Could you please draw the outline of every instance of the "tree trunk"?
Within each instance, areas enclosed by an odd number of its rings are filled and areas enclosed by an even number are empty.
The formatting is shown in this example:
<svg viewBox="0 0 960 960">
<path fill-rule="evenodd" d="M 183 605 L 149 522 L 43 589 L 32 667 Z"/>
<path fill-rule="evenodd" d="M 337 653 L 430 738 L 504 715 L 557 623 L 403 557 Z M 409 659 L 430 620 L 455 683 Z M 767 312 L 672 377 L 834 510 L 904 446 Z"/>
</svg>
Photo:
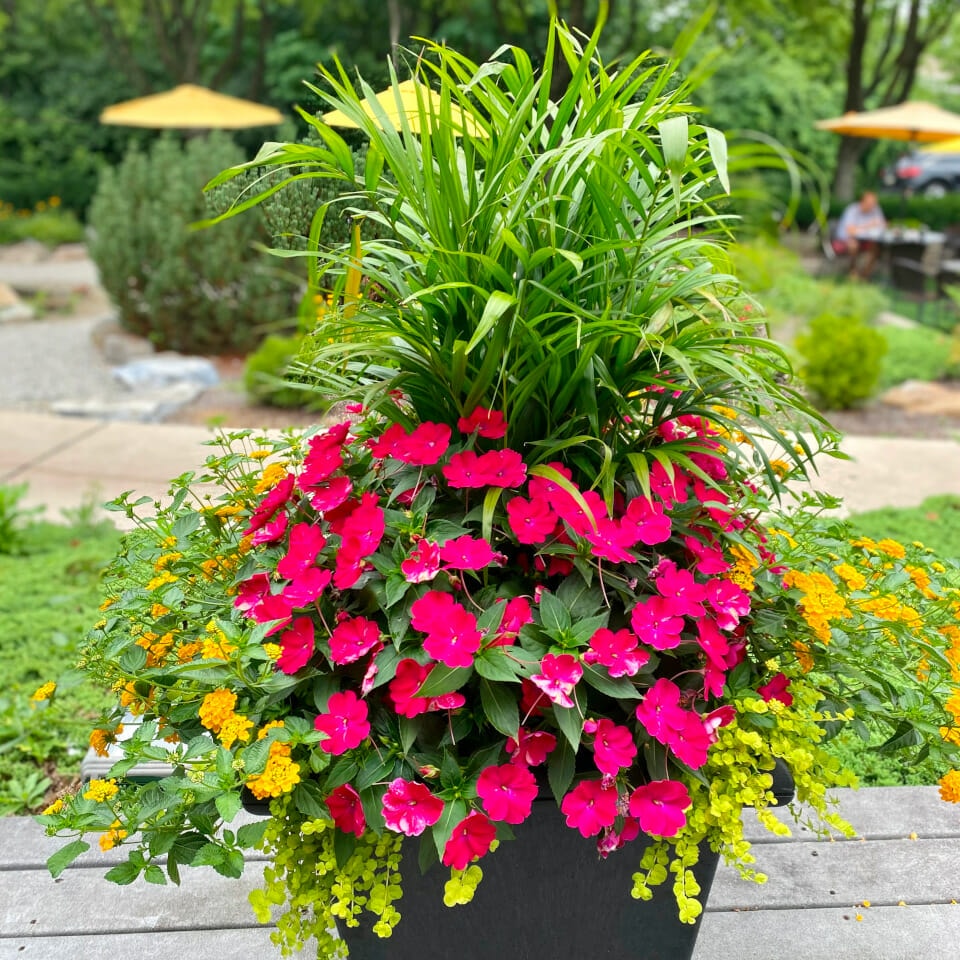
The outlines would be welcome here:
<svg viewBox="0 0 960 960">
<path fill-rule="evenodd" d="M 855 198 L 856 190 L 856 178 L 858 161 L 868 145 L 867 141 L 858 138 L 842 137 L 838 151 L 838 157 L 833 186 L 834 197 L 845 203 L 849 203 Z"/>
</svg>

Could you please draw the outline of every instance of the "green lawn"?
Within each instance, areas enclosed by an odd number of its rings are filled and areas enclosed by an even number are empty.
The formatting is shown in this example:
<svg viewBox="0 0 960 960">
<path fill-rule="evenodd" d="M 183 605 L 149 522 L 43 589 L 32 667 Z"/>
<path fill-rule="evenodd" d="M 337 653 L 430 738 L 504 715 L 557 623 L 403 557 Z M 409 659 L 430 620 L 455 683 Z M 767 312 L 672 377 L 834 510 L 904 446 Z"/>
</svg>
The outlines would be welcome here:
<svg viewBox="0 0 960 960">
<path fill-rule="evenodd" d="M 0 675 L 4 680 L 0 695 L 0 813 L 22 813 L 41 806 L 49 787 L 76 773 L 86 748 L 90 724 L 110 700 L 107 693 L 90 685 L 75 667 L 85 633 L 99 617 L 99 574 L 118 546 L 120 534 L 109 524 L 67 526 L 45 523 L 27 525 L 22 534 L 23 554 L 15 555 L 0 554 Z M 53 703 L 33 703 L 29 697 L 48 680 L 58 683 Z"/>
</svg>

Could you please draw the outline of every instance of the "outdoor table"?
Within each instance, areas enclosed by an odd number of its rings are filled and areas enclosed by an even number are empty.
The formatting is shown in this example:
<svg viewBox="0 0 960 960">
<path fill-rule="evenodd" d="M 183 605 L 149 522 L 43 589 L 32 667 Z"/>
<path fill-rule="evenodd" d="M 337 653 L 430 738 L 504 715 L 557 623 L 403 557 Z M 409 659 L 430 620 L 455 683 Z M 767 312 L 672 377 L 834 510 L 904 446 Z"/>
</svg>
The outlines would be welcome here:
<svg viewBox="0 0 960 960">
<path fill-rule="evenodd" d="M 916 261 L 932 268 L 931 273 L 935 274 L 939 268 L 940 253 L 943 249 L 946 238 L 945 233 L 922 228 L 887 227 L 881 230 L 871 230 L 858 233 L 857 239 L 875 243 L 881 248 L 878 260 L 885 275 L 889 276 L 891 259 L 895 256 Z M 932 264 L 931 259 L 937 262 Z"/>
</svg>

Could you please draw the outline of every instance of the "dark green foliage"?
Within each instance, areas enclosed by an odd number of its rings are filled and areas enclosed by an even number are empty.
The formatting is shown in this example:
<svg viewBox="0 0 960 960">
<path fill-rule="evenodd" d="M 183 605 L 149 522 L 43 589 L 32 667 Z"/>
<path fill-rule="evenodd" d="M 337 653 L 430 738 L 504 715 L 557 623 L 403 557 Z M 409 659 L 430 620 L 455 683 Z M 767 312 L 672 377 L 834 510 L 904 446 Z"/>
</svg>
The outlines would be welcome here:
<svg viewBox="0 0 960 960">
<path fill-rule="evenodd" d="M 89 249 L 100 270 L 102 283 L 118 306 L 123 327 L 150 338 L 159 348 L 198 353 L 224 353 L 254 348 L 265 328 L 293 314 L 293 277 L 253 246 L 271 240 L 260 213 L 244 215 L 214 229 L 192 230 L 190 224 L 226 209 L 238 195 L 234 187 L 203 193 L 203 186 L 213 174 L 244 159 L 228 137 L 216 134 L 189 140 L 182 149 L 173 139 L 160 139 L 147 154 L 134 148 L 116 170 L 105 170 L 89 212 L 94 238 Z"/>
<path fill-rule="evenodd" d="M 949 226 L 960 224 L 960 193 L 952 193 L 940 198 L 931 198 L 920 196 L 905 198 L 900 195 L 880 192 L 879 199 L 887 219 L 922 224 L 933 230 L 942 230 Z M 803 196 L 800 201 L 796 216 L 796 224 L 802 229 L 811 225 L 815 219 L 815 214 L 810 196 Z M 823 211 L 824 217 L 839 218 L 847 204 L 832 198 L 828 209 Z M 878 183 L 868 183 L 863 187 L 879 190 Z"/>
<path fill-rule="evenodd" d="M 960 497 L 948 495 L 929 497 L 918 506 L 909 508 L 883 508 L 854 515 L 850 519 L 851 525 L 858 535 L 867 536 L 877 540 L 887 538 L 907 543 L 919 541 L 932 550 L 940 557 L 960 559 Z"/>
<path fill-rule="evenodd" d="M 808 326 L 796 339 L 796 346 L 804 361 L 799 371 L 802 381 L 816 403 L 823 409 L 846 409 L 868 399 L 878 388 L 883 359 L 887 346 L 883 336 L 856 317 L 825 313 L 813 319 Z"/>
<path fill-rule="evenodd" d="M 283 382 L 289 363 L 296 357 L 303 339 L 297 335 L 291 336 L 268 335 L 255 352 L 248 356 L 244 371 L 244 387 L 249 397 L 256 402 L 283 408 L 304 407 L 312 396 L 303 390 L 287 385 Z"/>
<path fill-rule="evenodd" d="M 866 742 L 853 730 L 843 730 L 839 735 L 824 745 L 827 752 L 836 757 L 844 767 L 855 773 L 861 786 L 935 786 L 943 772 L 930 760 L 905 764 L 902 756 L 879 752 L 876 748 L 886 739 L 879 733 Z"/>
</svg>

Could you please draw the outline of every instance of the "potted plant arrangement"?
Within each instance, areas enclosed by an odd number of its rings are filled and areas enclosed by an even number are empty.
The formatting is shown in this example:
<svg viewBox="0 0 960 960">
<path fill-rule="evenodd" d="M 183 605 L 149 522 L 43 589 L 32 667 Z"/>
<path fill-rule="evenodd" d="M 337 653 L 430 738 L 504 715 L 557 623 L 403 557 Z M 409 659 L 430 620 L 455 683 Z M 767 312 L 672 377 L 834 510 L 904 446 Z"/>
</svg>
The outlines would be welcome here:
<svg viewBox="0 0 960 960">
<path fill-rule="evenodd" d="M 50 862 L 61 872 L 96 832 L 104 849 L 129 843 L 129 859 L 108 874 L 116 882 L 177 880 L 186 865 L 239 876 L 247 848 L 267 851 L 266 886 L 251 898 L 261 921 L 279 913 L 274 938 L 287 955 L 315 937 L 319 955 L 447 957 L 453 937 L 466 955 L 688 956 L 714 863 L 721 856 L 758 881 L 740 819 L 747 806 L 774 832 L 786 829 L 770 812 L 777 763 L 790 770 L 798 802 L 841 830 L 826 791 L 853 781 L 823 746 L 845 724 L 943 762 L 943 796 L 958 800 L 960 626 L 956 571 L 932 560 L 921 547 L 853 539 L 821 510 L 833 502 L 806 494 L 789 510 L 780 498 L 832 439 L 790 383 L 788 359 L 757 332 L 746 296 L 726 268 L 721 219 L 711 205 L 727 182 L 723 135 L 688 119 L 687 90 L 670 67 L 642 57 L 612 73 L 598 58 L 596 35 L 582 44 L 556 26 L 538 72 L 520 50 L 506 48 L 483 66 L 429 42 L 421 62 L 437 91 L 395 130 L 343 72 L 325 74 L 324 98 L 364 130 L 370 142 L 362 179 L 338 133 L 310 117 L 324 145 L 270 144 L 254 165 L 344 181 L 380 236 L 362 250 L 311 250 L 317 276 L 339 277 L 301 357 L 300 376 L 320 394 L 349 400 L 341 415 L 308 432 L 269 438 L 228 432 L 203 473 L 182 476 L 148 520 L 127 496 L 113 504 L 140 524 L 111 568 L 102 619 L 91 632 L 85 667 L 119 692 L 118 712 L 100 723 L 90 742 L 106 751 L 125 709 L 142 719 L 110 773 L 45 812 L 50 833 L 79 835 Z M 123 780 L 140 759 L 169 760 L 172 774 L 146 786 Z M 551 70 L 562 59 L 574 78 L 560 101 L 550 101 Z M 673 926 L 633 911 L 667 899 Z M 263 803 L 263 817 L 236 821 L 245 801 Z"/>
</svg>

